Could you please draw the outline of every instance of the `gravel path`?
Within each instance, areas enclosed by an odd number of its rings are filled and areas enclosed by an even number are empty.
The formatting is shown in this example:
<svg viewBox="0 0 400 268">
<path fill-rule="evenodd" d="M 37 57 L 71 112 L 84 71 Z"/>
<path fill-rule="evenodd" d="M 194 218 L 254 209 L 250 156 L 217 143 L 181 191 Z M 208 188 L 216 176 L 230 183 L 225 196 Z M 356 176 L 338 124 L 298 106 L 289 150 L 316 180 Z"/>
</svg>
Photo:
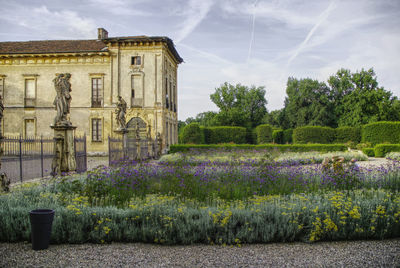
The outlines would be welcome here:
<svg viewBox="0 0 400 268">
<path fill-rule="evenodd" d="M 30 243 L 0 243 L 0 267 L 364 267 L 400 267 L 400 238 L 388 240 L 372 241 L 323 242 L 310 244 L 306 243 L 281 243 L 246 245 L 240 247 L 230 247 L 202 245 L 178 246 L 165 246 L 137 243 L 131 244 L 115 243 L 107 245 L 86 244 L 80 245 L 50 245 L 49 249 L 41 251 L 32 251 Z"/>
</svg>

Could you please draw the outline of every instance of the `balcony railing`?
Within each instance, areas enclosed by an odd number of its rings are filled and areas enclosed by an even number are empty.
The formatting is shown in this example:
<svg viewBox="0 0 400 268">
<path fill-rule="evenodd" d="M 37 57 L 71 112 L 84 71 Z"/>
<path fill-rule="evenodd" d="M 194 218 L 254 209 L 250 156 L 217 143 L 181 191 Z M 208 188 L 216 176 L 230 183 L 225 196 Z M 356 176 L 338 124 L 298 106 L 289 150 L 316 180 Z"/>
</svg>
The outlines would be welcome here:
<svg viewBox="0 0 400 268">
<path fill-rule="evenodd" d="M 102 106 L 102 100 L 99 99 L 95 100 L 92 99 L 91 107 L 94 108 L 101 108 Z"/>
</svg>

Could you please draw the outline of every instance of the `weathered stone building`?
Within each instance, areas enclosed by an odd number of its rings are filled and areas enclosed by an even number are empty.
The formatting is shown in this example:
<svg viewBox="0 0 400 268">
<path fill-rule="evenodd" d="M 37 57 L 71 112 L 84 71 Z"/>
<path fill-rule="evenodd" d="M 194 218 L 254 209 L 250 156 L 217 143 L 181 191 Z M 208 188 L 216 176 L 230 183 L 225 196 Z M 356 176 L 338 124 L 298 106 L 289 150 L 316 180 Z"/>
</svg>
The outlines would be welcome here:
<svg viewBox="0 0 400 268">
<path fill-rule="evenodd" d="M 164 148 L 177 142 L 177 65 L 183 61 L 176 50 L 171 39 L 164 37 L 135 36 L 131 37 L 108 37 L 108 32 L 102 28 L 98 28 L 98 40 L 59 40 L 16 42 L 0 42 L 0 93 L 4 100 L 5 107 L 3 125 L 5 135 L 52 136 L 51 126 L 56 115 L 53 102 L 56 95 L 53 80 L 59 73 L 69 73 L 72 90 L 70 121 L 77 127 L 77 135 L 87 134 L 88 140 L 88 152 L 107 153 L 107 137 L 114 135 L 113 131 L 117 128 L 115 113 L 119 95 L 128 103 L 126 120 L 129 133 L 133 133 L 138 124 L 143 135 L 150 129 L 153 138 L 160 132 Z"/>
</svg>

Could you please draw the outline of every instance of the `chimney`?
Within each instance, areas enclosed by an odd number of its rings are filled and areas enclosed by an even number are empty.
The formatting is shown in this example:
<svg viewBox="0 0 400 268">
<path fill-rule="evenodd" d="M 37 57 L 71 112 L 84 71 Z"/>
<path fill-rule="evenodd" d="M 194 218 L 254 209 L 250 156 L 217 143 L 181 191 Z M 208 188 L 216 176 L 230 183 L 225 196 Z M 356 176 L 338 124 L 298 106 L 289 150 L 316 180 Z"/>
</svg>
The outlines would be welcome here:
<svg viewBox="0 0 400 268">
<path fill-rule="evenodd" d="M 108 38 L 108 34 L 107 30 L 106 30 L 103 28 L 98 28 L 98 38 L 99 40 L 106 39 Z"/>
</svg>

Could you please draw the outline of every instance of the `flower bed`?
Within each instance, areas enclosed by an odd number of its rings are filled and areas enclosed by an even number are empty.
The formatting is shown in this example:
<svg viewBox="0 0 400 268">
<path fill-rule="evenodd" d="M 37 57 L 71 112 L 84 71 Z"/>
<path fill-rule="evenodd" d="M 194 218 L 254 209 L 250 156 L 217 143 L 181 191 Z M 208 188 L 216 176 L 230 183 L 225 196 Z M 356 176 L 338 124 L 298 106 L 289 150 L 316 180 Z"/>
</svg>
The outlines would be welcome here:
<svg viewBox="0 0 400 268">
<path fill-rule="evenodd" d="M 332 162 L 310 168 L 299 165 L 282 165 L 282 163 L 266 162 L 262 165 L 251 160 L 217 162 L 205 161 L 192 165 L 178 161 L 155 163 L 126 163 L 115 169 L 101 167 L 83 176 L 60 177 L 44 185 L 34 184 L 13 189 L 13 193 L 0 195 L 0 241 L 29 241 L 30 233 L 28 211 L 37 208 L 50 208 L 56 211 L 53 227 L 52 243 L 84 243 L 89 242 L 102 243 L 114 241 L 177 244 L 206 243 L 213 244 L 233 244 L 287 241 L 307 241 L 357 239 L 370 239 L 396 237 L 400 236 L 400 165 L 395 160 L 390 166 L 373 169 L 363 169 L 352 163 L 336 159 Z"/>
</svg>

